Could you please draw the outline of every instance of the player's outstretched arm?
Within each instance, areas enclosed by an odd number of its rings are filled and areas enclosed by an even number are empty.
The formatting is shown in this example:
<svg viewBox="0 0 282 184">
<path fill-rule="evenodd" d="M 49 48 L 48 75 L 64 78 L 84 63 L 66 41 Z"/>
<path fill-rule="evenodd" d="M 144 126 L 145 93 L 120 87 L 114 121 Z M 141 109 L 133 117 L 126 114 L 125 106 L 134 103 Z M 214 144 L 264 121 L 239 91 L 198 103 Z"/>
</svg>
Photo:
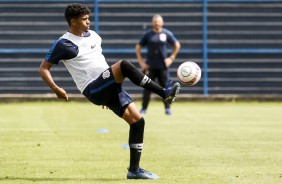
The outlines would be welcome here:
<svg viewBox="0 0 282 184">
<path fill-rule="evenodd" d="M 61 99 L 66 99 L 64 100 L 68 101 L 68 97 L 66 91 L 62 88 L 56 85 L 50 72 L 50 68 L 52 67 L 52 64 L 43 60 L 39 68 L 39 73 L 44 82 L 52 89 L 57 96 L 57 97 Z"/>
</svg>

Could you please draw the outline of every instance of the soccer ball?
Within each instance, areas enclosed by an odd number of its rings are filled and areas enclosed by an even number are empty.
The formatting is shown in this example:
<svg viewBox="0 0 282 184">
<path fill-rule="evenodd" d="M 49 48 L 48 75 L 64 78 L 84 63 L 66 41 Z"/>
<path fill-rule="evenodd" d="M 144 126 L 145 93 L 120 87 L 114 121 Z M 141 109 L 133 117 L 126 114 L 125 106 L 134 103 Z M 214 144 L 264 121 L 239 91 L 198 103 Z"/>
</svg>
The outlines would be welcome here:
<svg viewBox="0 0 282 184">
<path fill-rule="evenodd" d="M 184 85 L 190 86 L 194 85 L 200 80 L 201 76 L 201 70 L 199 66 L 194 62 L 190 61 L 186 61 L 179 66 L 177 70 L 177 76 L 179 81 Z"/>
</svg>

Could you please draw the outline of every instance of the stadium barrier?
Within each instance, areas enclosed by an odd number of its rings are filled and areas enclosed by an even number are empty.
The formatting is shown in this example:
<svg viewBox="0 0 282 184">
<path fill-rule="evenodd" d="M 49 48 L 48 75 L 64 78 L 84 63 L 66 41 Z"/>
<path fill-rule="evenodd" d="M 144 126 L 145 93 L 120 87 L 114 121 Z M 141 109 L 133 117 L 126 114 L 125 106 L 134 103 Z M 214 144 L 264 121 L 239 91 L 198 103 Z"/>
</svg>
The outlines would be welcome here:
<svg viewBox="0 0 282 184">
<path fill-rule="evenodd" d="M 119 58 L 128 58 L 137 66 L 134 47 L 143 31 L 150 27 L 150 18 L 155 13 L 161 13 L 165 19 L 165 25 L 175 33 L 182 45 L 179 55 L 171 70 L 171 77 L 176 80 L 175 72 L 178 65 L 186 60 L 193 60 L 199 63 L 203 72 L 202 79 L 198 85 L 190 88 L 183 87 L 182 94 L 188 96 L 209 96 L 213 95 L 228 96 L 279 96 L 282 91 L 282 57 L 281 40 L 282 0 L 276 0 L 163 0 L 78 0 L 74 1 L 54 0 L 33 0 L 0 0 L 2 19 L 0 23 L 1 32 L 0 61 L 0 88 L 3 95 L 11 94 L 34 95 L 49 94 L 50 90 L 43 83 L 37 73 L 37 67 L 55 39 L 68 28 L 63 19 L 62 11 L 66 4 L 73 2 L 87 3 L 94 13 L 90 16 L 94 23 L 93 29 L 101 35 L 105 43 L 103 52 L 111 64 Z M 63 66 L 58 66 L 55 70 L 55 79 L 73 95 L 80 95 Z M 143 91 L 126 80 L 124 88 L 137 97 Z M 51 30 L 45 30 L 49 24 Z M 14 11 L 11 13 L 11 5 Z"/>
</svg>

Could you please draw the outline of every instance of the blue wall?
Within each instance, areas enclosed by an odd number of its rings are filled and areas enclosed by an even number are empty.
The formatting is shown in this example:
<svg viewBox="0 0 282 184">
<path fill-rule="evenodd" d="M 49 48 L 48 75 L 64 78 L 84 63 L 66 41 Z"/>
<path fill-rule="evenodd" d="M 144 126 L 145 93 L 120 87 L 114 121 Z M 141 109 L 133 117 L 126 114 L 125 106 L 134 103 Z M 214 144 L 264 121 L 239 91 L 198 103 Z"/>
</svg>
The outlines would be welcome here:
<svg viewBox="0 0 282 184">
<path fill-rule="evenodd" d="M 49 92 L 35 72 L 41 60 L 48 51 L 53 41 L 68 29 L 61 14 L 65 5 L 72 2 L 82 2 L 88 4 L 93 10 L 92 18 L 93 22 L 93 28 L 102 36 L 104 52 L 110 64 L 114 62 L 119 58 L 129 58 L 137 66 L 135 55 L 134 45 L 138 40 L 144 30 L 150 27 L 150 18 L 155 12 L 162 13 L 165 19 L 165 25 L 175 33 L 181 43 L 182 47 L 179 55 L 171 70 L 172 77 L 176 80 L 175 71 L 178 65 L 186 60 L 193 60 L 199 63 L 203 72 L 202 79 L 198 85 L 190 88 L 184 87 L 183 93 L 190 94 L 257 94 L 261 95 L 274 94 L 281 94 L 282 90 L 281 60 L 282 56 L 281 37 L 282 1 L 274 0 L 263 1 L 259 0 L 187 0 L 161 1 L 113 0 L 47 1 L 38 0 L 34 1 L 17 0 L 9 1 L 0 0 L 2 14 L 7 15 L 2 17 L 0 24 L 2 32 L 0 38 L 3 42 L 0 47 L 1 63 L 0 69 L 2 73 L 0 77 L 2 93 L 44 93 Z M 78 93 L 68 74 L 62 67 L 58 66 L 55 75 L 59 83 L 73 93 Z M 141 93 L 140 89 L 133 86 L 129 82 L 125 82 L 125 88 L 133 93 Z M 51 7 L 39 9 L 35 6 L 40 3 Z M 51 27 L 41 24 L 43 21 Z M 13 13 L 9 5 L 13 6 Z M 41 35 L 44 31 L 47 35 Z M 31 62 L 35 58 L 39 60 Z"/>
</svg>

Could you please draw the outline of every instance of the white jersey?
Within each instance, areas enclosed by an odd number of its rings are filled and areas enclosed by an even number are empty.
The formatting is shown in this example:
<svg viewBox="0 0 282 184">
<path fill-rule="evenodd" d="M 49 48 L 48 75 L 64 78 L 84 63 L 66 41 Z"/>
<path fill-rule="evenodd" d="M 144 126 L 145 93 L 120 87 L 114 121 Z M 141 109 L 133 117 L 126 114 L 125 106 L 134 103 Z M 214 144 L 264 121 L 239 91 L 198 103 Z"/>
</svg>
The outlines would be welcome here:
<svg viewBox="0 0 282 184">
<path fill-rule="evenodd" d="M 82 93 L 88 84 L 97 78 L 102 72 L 106 70 L 109 66 L 105 60 L 105 58 L 102 53 L 101 43 L 102 41 L 101 37 L 95 32 L 90 30 L 90 31 L 85 33 L 83 37 L 76 36 L 69 32 L 66 33 L 55 42 L 52 47 L 49 53 L 45 58 L 45 60 L 53 64 L 58 64 L 61 59 L 72 77 L 77 87 L 80 91 Z"/>
</svg>

